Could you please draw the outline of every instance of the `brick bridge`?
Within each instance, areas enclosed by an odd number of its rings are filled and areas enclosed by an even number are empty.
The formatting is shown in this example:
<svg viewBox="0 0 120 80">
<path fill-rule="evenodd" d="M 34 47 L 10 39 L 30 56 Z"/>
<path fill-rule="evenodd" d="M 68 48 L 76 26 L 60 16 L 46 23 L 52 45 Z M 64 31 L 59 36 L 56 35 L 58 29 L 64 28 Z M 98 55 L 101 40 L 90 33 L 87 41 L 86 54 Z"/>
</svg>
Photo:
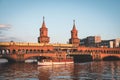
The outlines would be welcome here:
<svg viewBox="0 0 120 80">
<path fill-rule="evenodd" d="M 30 58 L 35 58 L 40 59 L 38 58 L 44 57 L 54 59 L 59 59 L 57 58 L 65 59 L 67 57 L 71 57 L 75 58 L 77 57 L 79 59 L 88 59 L 88 56 L 91 57 L 92 60 L 103 60 L 109 58 L 109 57 L 115 59 L 120 59 L 120 48 L 102 48 L 86 47 L 79 47 L 81 46 L 76 47 L 72 45 L 64 44 L 53 44 L 55 45 L 47 44 L 46 45 L 40 44 L 31 44 L 27 43 L 23 44 L 22 42 L 22 44 L 14 43 L 6 43 L 5 45 L 5 42 L 3 46 L 1 43 L 0 48 L 0 58 L 5 58 L 9 60 L 10 61 L 14 61 L 19 62 L 24 61 Z M 66 56 L 67 55 L 69 56 Z M 86 58 L 83 58 L 84 57 Z"/>
<path fill-rule="evenodd" d="M 69 55 L 73 56 L 77 56 L 80 60 L 83 59 L 87 59 L 87 58 L 91 57 L 91 59 L 95 61 L 98 60 L 105 60 L 110 59 L 117 60 L 115 59 L 120 60 L 120 48 L 100 48 L 86 47 L 79 47 L 78 46 L 77 51 L 72 52 L 72 51 L 68 53 Z M 88 55 L 89 57 L 87 57 Z"/>
</svg>

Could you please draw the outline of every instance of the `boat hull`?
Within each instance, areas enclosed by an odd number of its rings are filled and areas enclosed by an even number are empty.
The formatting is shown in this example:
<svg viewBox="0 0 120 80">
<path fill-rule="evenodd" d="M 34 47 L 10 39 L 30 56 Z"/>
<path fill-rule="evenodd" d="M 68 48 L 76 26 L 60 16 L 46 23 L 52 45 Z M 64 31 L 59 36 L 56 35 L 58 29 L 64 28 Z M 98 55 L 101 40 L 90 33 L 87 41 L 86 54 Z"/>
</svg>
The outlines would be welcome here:
<svg viewBox="0 0 120 80">
<path fill-rule="evenodd" d="M 72 64 L 74 62 L 38 62 L 38 65 L 43 66 L 56 65 L 68 64 Z"/>
</svg>

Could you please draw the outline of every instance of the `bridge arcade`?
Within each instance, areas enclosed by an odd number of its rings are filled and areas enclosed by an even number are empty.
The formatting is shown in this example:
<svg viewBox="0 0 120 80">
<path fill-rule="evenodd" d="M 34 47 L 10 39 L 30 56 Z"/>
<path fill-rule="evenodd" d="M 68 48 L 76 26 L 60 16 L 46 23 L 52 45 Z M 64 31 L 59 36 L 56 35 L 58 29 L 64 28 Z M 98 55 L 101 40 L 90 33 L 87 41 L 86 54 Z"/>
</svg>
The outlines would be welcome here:
<svg viewBox="0 0 120 80">
<path fill-rule="evenodd" d="M 29 45 L 25 43 L 26 44 L 22 43 L 15 43 L 11 45 L 11 42 L 8 42 L 8 44 L 7 42 L 5 46 L 5 44 L 0 46 L 0 55 L 1 59 L 2 57 L 12 60 L 10 59 L 17 61 L 23 61 L 29 58 L 38 57 L 42 56 L 49 57 L 53 58 L 61 56 L 64 58 L 67 56 L 65 55 L 71 55 L 73 58 L 76 54 L 77 56 L 82 55 L 90 55 L 92 58 L 92 60 L 102 60 L 106 57 L 114 56 L 115 57 L 120 59 L 120 49 L 118 48 L 101 48 L 85 47 L 78 47 L 71 45 L 67 44 L 69 45 L 61 44 L 47 44 L 45 45 L 37 43 L 39 44 L 37 44 L 29 43 Z M 62 54 L 59 54 L 60 53 Z"/>
</svg>

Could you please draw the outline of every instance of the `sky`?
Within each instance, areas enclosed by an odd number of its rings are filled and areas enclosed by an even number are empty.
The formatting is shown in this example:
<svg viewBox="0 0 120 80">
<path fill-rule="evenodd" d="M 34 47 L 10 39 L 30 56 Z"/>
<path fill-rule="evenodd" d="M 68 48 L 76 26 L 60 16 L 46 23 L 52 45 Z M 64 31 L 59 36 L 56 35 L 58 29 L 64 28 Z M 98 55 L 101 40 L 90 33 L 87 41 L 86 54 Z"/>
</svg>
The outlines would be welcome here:
<svg viewBox="0 0 120 80">
<path fill-rule="evenodd" d="M 43 19 L 43 15 L 45 18 L 46 27 L 48 28 L 48 35 L 50 38 L 50 43 L 67 43 L 71 37 L 71 32 L 73 25 L 73 20 L 75 20 L 75 24 L 78 31 L 78 36 L 81 40 L 82 39 L 88 36 L 101 36 L 102 41 L 103 40 L 107 40 L 111 39 L 120 38 L 120 0 L 0 0 L 0 42 L 12 41 L 19 42 L 38 42 L 38 40 L 37 39 L 40 33 L 39 30 L 42 25 Z"/>
</svg>

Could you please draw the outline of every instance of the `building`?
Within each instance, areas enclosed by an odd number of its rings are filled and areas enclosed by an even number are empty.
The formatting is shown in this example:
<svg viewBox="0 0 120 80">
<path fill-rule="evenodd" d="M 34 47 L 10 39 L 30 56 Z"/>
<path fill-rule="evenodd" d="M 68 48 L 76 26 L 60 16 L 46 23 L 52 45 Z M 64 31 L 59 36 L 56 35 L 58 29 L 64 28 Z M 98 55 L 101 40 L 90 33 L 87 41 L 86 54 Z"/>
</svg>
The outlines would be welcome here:
<svg viewBox="0 0 120 80">
<path fill-rule="evenodd" d="M 116 48 L 120 47 L 120 38 L 116 38 L 118 39 L 105 40 L 102 40 L 100 44 L 101 48 L 102 47 L 115 48 Z"/>
<path fill-rule="evenodd" d="M 99 47 L 99 43 L 101 42 L 101 37 L 99 36 L 89 36 L 83 39 L 81 39 L 80 44 L 81 46 L 92 47 Z"/>
<path fill-rule="evenodd" d="M 114 47 L 120 47 L 120 38 L 116 38 L 118 39 L 113 39 L 114 43 Z"/>
<path fill-rule="evenodd" d="M 114 44 L 115 43 L 111 40 L 102 40 L 100 44 L 100 47 L 104 47 L 113 48 Z"/>
<path fill-rule="evenodd" d="M 78 37 L 78 32 L 75 25 L 75 19 L 73 22 L 73 29 L 71 31 L 71 38 L 69 39 L 69 43 L 75 45 L 75 46 L 79 46 L 80 42 L 80 39 Z"/>
</svg>

